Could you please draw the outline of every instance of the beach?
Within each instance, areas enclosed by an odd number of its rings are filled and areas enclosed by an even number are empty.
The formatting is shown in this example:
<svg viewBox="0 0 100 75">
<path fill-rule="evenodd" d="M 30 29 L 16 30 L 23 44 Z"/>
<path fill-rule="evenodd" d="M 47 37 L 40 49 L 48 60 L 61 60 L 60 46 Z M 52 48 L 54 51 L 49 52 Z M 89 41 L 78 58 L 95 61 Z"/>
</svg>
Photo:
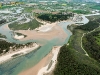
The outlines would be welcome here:
<svg viewBox="0 0 100 75">
<path fill-rule="evenodd" d="M 7 61 L 8 60 L 10 60 L 14 58 L 13 56 L 16 55 L 23 55 L 28 53 L 38 48 L 40 46 L 38 44 L 34 43 L 34 46 L 29 48 L 26 47 L 18 50 L 19 51 L 10 52 L 12 53 L 7 53 L 1 56 L 0 57 L 0 64 Z"/>
<path fill-rule="evenodd" d="M 61 46 L 54 46 L 52 50 L 53 55 L 54 55 L 50 62 L 44 67 L 40 69 L 37 75 L 43 75 L 49 73 L 53 70 L 54 70 L 55 66 L 57 62 L 57 57 L 60 50 Z"/>
<path fill-rule="evenodd" d="M 61 26 L 58 25 L 58 22 L 54 22 L 56 23 L 43 23 L 46 24 L 39 27 L 34 30 L 18 30 L 14 31 L 17 32 L 28 36 L 22 39 L 19 40 L 24 41 L 30 39 L 38 40 L 41 39 L 49 40 L 50 42 L 51 39 L 58 38 L 59 42 L 58 40 L 58 43 L 65 42 L 66 38 L 67 38 L 67 34 L 66 33 Z M 19 73 L 19 75 L 43 75 L 43 73 L 48 73 L 54 69 L 57 62 L 57 57 L 61 46 L 57 46 L 57 47 L 54 46 L 49 54 L 48 54 L 34 66 L 30 68 Z M 51 63 L 52 61 L 52 63 L 51 67 L 47 70 L 47 69 Z"/>
<path fill-rule="evenodd" d="M 67 36 L 66 32 L 58 25 L 56 24 L 58 23 L 54 23 L 48 24 L 47 22 L 47 24 L 35 29 L 36 30 L 19 30 L 13 31 L 19 33 L 20 33 L 27 36 L 28 37 L 26 37 L 22 39 L 19 40 L 21 41 L 25 41 L 30 39 L 31 40 L 38 40 L 43 39 L 40 41 L 44 40 L 48 40 L 49 41 L 53 39 L 55 39 L 53 38 L 60 40 L 57 42 L 61 43 L 59 42 L 64 42 L 66 40 Z"/>
<path fill-rule="evenodd" d="M 41 61 L 34 66 L 33 67 L 21 72 L 19 75 L 41 75 L 39 74 L 43 75 L 40 73 L 46 73 L 46 69 L 45 71 L 44 67 L 48 67 L 49 63 L 50 65 L 51 60 L 57 60 L 56 57 L 57 59 L 57 55 L 56 55 L 59 51 L 61 46 L 59 46 L 57 47 L 52 49 L 50 53 L 44 57 Z M 50 71 L 54 69 L 54 65 L 57 63 L 53 63 L 55 64 L 52 64 L 51 68 L 47 71 Z"/>
</svg>

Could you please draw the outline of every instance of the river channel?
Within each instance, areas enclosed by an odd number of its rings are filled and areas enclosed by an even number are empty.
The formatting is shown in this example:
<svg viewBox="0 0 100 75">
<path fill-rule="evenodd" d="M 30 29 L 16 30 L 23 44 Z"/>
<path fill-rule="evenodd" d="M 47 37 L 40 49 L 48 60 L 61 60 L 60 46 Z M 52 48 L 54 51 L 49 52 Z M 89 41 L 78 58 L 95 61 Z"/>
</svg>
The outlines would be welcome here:
<svg viewBox="0 0 100 75">
<path fill-rule="evenodd" d="M 0 33 L 6 35 L 7 39 L 7 41 L 11 42 L 25 44 L 23 43 L 32 42 L 43 43 L 45 41 L 46 41 L 45 45 L 41 46 L 40 48 L 35 50 L 32 52 L 22 56 L 18 57 L 15 58 L 4 63 L 0 65 L 0 75 L 17 75 L 22 71 L 27 69 L 30 68 L 35 65 L 44 57 L 51 51 L 53 46 L 61 46 L 67 43 L 69 39 L 72 34 L 67 28 L 67 26 L 71 23 L 67 22 L 62 22 L 58 23 L 59 27 L 60 25 L 66 33 L 67 35 L 67 37 L 65 41 L 60 43 L 56 43 L 60 40 L 57 38 L 55 38 L 49 41 L 44 40 L 40 39 L 41 40 L 44 41 L 42 42 L 39 41 L 39 40 L 35 40 L 21 41 L 13 39 L 12 34 L 13 36 L 13 31 L 9 29 L 4 29 L 4 27 L 6 24 L 0 27 Z"/>
</svg>

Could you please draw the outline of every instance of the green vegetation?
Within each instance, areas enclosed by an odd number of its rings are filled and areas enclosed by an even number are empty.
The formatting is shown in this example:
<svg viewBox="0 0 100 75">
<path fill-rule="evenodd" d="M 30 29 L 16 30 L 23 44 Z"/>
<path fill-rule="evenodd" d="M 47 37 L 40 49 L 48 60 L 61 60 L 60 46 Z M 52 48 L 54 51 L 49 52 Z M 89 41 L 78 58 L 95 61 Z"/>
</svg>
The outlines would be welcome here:
<svg viewBox="0 0 100 75">
<path fill-rule="evenodd" d="M 5 18 L 4 20 L 3 18 L 1 21 L 0 19 L 0 24 L 2 24 L 6 22 Z"/>
<path fill-rule="evenodd" d="M 90 8 L 100 10 L 100 5 L 96 5 L 94 6 L 93 6 Z"/>
<path fill-rule="evenodd" d="M 95 39 L 96 37 L 96 42 L 99 46 L 100 44 L 100 31 L 96 32 Z"/>
<path fill-rule="evenodd" d="M 78 29 L 74 29 L 78 26 L 73 25 L 72 26 L 68 26 L 68 29 L 71 30 L 72 34 L 73 33 L 72 37 L 69 38 L 71 38 L 70 41 L 69 41 L 73 48 L 79 52 L 83 54 L 85 54 L 81 47 L 81 36 L 83 35 L 84 31 Z"/>
<path fill-rule="evenodd" d="M 99 23 L 100 23 L 99 19 L 96 18 L 96 19 L 95 18 L 92 19 L 92 21 L 89 22 L 88 24 L 82 26 L 74 26 L 74 25 L 68 26 L 68 29 L 70 29 L 72 31 L 73 35 L 70 37 L 69 42 L 68 41 L 69 45 L 65 45 L 61 47 L 60 52 L 57 59 L 58 62 L 54 71 L 54 74 L 53 75 L 100 75 L 100 65 L 99 62 L 100 62 L 100 45 L 99 42 L 100 42 L 100 38 L 99 37 L 100 37 L 100 28 L 97 28 L 97 27 L 99 27 Z M 81 48 L 81 38 L 83 36 L 83 33 L 87 33 L 87 34 L 85 34 L 85 36 L 82 38 L 82 44 L 83 44 L 84 49 L 86 50 L 87 53 L 89 54 L 89 56 L 86 56 L 84 50 Z M 97 29 L 95 30 L 95 32 L 87 33 L 87 32 L 94 30 L 96 27 Z M 98 29 L 98 31 L 97 30 Z"/>
<path fill-rule="evenodd" d="M 11 48 L 9 47 L 12 47 L 12 51 L 14 51 L 20 48 L 24 48 L 23 47 L 32 45 L 34 43 L 21 44 L 19 44 L 7 42 L 4 40 L 0 40 L 0 54 L 4 53 L 2 54 L 9 52 Z"/>
<path fill-rule="evenodd" d="M 6 38 L 6 36 L 1 34 L 0 33 L 0 38 Z"/>
<path fill-rule="evenodd" d="M 71 12 L 75 13 L 80 14 L 90 14 L 90 11 L 80 10 L 74 10 Z"/>
<path fill-rule="evenodd" d="M 84 25 L 79 26 L 75 29 L 81 29 L 85 31 L 91 31 L 99 26 L 100 24 L 99 25 L 100 19 L 97 19 L 93 21 L 88 21 L 90 22 Z"/>
<path fill-rule="evenodd" d="M 20 54 L 16 54 L 11 57 L 17 57 L 21 55 L 23 53 L 18 53 Z"/>
<path fill-rule="evenodd" d="M 25 7 L 24 9 L 24 13 L 31 13 L 34 8 L 32 7 Z"/>
<path fill-rule="evenodd" d="M 85 35 L 82 41 L 83 42 L 83 46 L 85 50 L 86 50 L 90 57 L 94 58 L 95 59 L 100 62 L 100 46 L 99 42 L 100 40 L 99 35 L 100 31 L 96 31 Z"/>
<path fill-rule="evenodd" d="M 44 20 L 44 21 L 48 21 L 52 22 L 59 21 L 66 20 L 73 16 L 73 14 L 71 13 L 64 13 L 66 14 L 62 13 L 57 14 L 45 13 L 47 14 L 44 13 L 42 14 L 36 14 L 37 18 Z"/>
<path fill-rule="evenodd" d="M 61 47 L 59 55 L 57 59 L 58 62 L 54 71 L 54 75 L 100 75 L 100 67 L 99 63 L 83 54 L 83 53 L 78 52 L 77 50 L 73 48 L 72 44 L 68 45 L 70 46 L 63 45 L 65 46 Z M 72 35 L 71 37 L 73 37 Z M 73 42 L 72 40 L 71 42 Z"/>
<path fill-rule="evenodd" d="M 40 26 L 42 23 L 39 23 L 37 20 L 33 19 L 33 20 L 27 23 L 22 24 L 18 24 L 18 22 L 16 22 L 12 24 L 9 25 L 9 29 L 10 28 L 13 30 L 28 30 L 28 29 L 32 30 Z"/>
<path fill-rule="evenodd" d="M 76 27 L 76 29 L 80 29 L 85 31 L 92 31 L 92 32 L 89 32 L 87 34 L 85 34 L 85 36 L 83 37 L 82 42 L 83 43 L 83 46 L 85 50 L 86 50 L 90 57 L 94 58 L 96 60 L 100 62 L 100 59 L 99 58 L 100 58 L 100 51 L 99 50 L 100 50 L 100 44 L 99 43 L 100 38 L 99 37 L 100 30 L 97 31 L 97 29 L 95 29 L 96 28 L 100 26 L 99 22 L 100 23 L 100 19 L 94 18 L 93 17 L 89 19 L 93 20 L 89 22 L 88 24 L 81 26 Z M 92 31 L 93 29 L 94 31 Z M 99 18 L 99 17 L 98 18 Z M 95 29 L 95 30 L 94 29 Z"/>
<path fill-rule="evenodd" d="M 15 32 L 15 34 L 17 34 L 19 36 L 23 35 L 24 37 L 24 38 L 28 36 L 21 33 Z"/>
<path fill-rule="evenodd" d="M 13 4 L 13 6 L 9 5 L 8 6 L 4 5 L 6 6 L 2 6 L 0 9 L 3 9 L 15 7 Z"/>
<path fill-rule="evenodd" d="M 100 15 L 95 15 L 93 16 L 88 16 L 87 18 L 91 21 L 95 20 L 100 18 Z"/>
</svg>

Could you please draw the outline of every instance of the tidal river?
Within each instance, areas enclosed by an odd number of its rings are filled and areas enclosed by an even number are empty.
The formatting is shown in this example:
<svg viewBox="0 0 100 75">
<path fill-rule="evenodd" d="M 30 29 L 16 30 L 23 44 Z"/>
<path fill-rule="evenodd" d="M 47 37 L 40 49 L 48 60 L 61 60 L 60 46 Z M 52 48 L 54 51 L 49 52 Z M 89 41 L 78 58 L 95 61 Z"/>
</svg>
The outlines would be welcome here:
<svg viewBox="0 0 100 75">
<path fill-rule="evenodd" d="M 61 46 L 67 43 L 69 38 L 70 38 L 71 34 L 71 32 L 67 29 L 67 25 L 71 24 L 68 22 L 61 22 L 57 24 L 62 27 L 65 32 L 66 32 L 67 36 L 66 40 L 64 42 L 58 43 L 56 43 L 60 41 L 59 40 L 58 38 L 55 38 L 51 40 L 46 42 L 45 45 L 44 45 L 38 49 L 33 51 L 33 52 L 27 54 L 19 57 L 17 57 L 4 63 L 0 65 L 0 75 L 17 75 L 22 71 L 27 69 L 30 68 L 35 65 L 44 57 L 50 52 L 53 46 L 57 46 L 61 45 Z M 23 43 L 32 42 L 33 41 L 34 42 L 38 42 L 38 43 L 41 41 L 35 40 L 21 41 L 20 41 L 13 39 L 12 34 L 13 36 L 13 31 L 9 29 L 5 29 L 5 26 L 7 25 L 4 25 L 0 27 L 0 33 L 4 34 L 5 36 L 6 34 L 7 40 L 7 41 L 12 42 L 18 43 L 22 43 L 23 45 Z M 47 40 L 42 40 L 45 41 Z M 42 41 L 41 43 L 43 43 Z"/>
</svg>

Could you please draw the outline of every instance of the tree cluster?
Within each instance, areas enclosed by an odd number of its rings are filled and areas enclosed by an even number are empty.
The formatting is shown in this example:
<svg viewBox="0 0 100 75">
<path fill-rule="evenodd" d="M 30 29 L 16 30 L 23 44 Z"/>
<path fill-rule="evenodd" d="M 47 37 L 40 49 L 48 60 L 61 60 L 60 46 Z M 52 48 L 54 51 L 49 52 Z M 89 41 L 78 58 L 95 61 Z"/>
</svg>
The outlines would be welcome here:
<svg viewBox="0 0 100 75">
<path fill-rule="evenodd" d="M 100 45 L 98 44 L 97 43 L 97 39 L 94 37 L 97 37 L 100 32 L 100 31 L 95 31 L 97 32 L 93 32 L 84 36 L 83 41 L 82 39 L 83 45 L 85 49 L 91 57 L 95 59 L 100 62 Z"/>
<path fill-rule="evenodd" d="M 100 19 L 97 19 L 93 21 L 89 21 L 89 23 L 87 23 L 87 24 L 76 27 L 76 29 L 82 29 L 80 30 L 90 31 L 96 28 L 100 25 L 99 22 L 100 24 Z"/>
<path fill-rule="evenodd" d="M 44 13 L 42 14 L 38 14 L 37 18 L 41 19 L 45 21 L 56 22 L 54 21 L 59 21 L 66 20 L 73 16 L 73 14 L 71 13 L 63 14 L 61 13 L 57 14 L 45 13 L 47 14 Z"/>
<path fill-rule="evenodd" d="M 4 20 L 3 18 L 1 21 L 0 19 L 0 24 L 2 24 L 6 22 L 5 18 Z"/>
<path fill-rule="evenodd" d="M 19 44 L 7 42 L 4 40 L 0 40 L 0 54 L 3 53 L 9 52 L 10 48 L 11 47 L 12 47 L 12 51 L 16 50 L 20 48 L 22 48 L 26 46 L 30 46 L 32 43 L 23 44 Z M 5 50 L 5 51 L 4 52 L 4 50 Z"/>
<path fill-rule="evenodd" d="M 57 59 L 58 62 L 55 69 L 54 74 L 55 75 L 100 75 L 100 69 L 91 67 L 92 66 L 87 65 L 77 61 L 72 52 L 72 48 L 69 46 L 65 47 L 67 46 L 65 45 L 61 47 L 59 55 Z"/>
</svg>

